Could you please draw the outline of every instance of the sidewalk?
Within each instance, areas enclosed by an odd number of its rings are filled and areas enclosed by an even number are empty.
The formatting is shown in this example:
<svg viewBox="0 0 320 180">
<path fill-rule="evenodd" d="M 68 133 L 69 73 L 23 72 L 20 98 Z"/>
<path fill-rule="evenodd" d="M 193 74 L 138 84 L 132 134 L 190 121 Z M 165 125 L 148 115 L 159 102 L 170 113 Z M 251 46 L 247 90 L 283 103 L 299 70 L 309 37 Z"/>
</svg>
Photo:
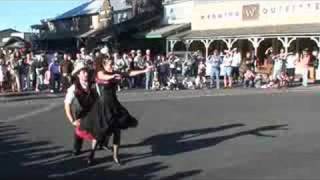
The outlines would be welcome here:
<svg viewBox="0 0 320 180">
<path fill-rule="evenodd" d="M 287 89 L 271 89 L 241 88 L 242 87 L 231 89 L 225 89 L 227 90 L 222 89 L 218 90 L 214 89 L 188 90 L 170 91 L 147 91 L 143 89 L 139 89 L 125 90 L 118 92 L 119 98 L 122 99 L 139 100 L 143 99 L 148 100 L 167 98 L 185 98 L 189 97 L 210 96 L 224 96 L 237 95 L 260 94 L 276 93 L 297 92 L 311 92 L 316 91 L 316 92 L 320 91 L 320 84 L 312 85 L 308 87 L 304 87 L 300 86 Z M 63 93 L 57 93 L 53 94 L 48 91 L 37 92 L 33 91 L 27 91 L 29 92 L 13 93 L 8 93 L 0 94 L 0 103 L 6 103 L 11 102 L 31 100 L 50 99 L 55 99 L 62 98 L 66 95 Z"/>
</svg>

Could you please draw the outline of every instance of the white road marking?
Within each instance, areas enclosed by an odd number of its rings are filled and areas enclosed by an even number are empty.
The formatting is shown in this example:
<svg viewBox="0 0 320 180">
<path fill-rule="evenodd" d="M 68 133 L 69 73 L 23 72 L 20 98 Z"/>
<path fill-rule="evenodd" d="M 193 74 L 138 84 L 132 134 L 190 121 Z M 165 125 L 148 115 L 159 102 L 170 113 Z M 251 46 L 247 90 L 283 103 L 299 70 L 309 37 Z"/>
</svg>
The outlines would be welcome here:
<svg viewBox="0 0 320 180">
<path fill-rule="evenodd" d="M 85 168 L 78 170 L 68 172 L 64 173 L 59 173 L 48 175 L 48 178 L 59 178 L 63 177 L 70 176 L 81 173 L 82 172 L 88 171 L 88 170 L 96 168 L 93 166 L 91 167 Z"/>
<path fill-rule="evenodd" d="M 22 114 L 12 117 L 10 117 L 4 120 L 0 120 L 0 122 L 13 122 L 25 119 L 30 117 L 35 116 L 42 113 L 47 112 L 59 106 L 61 106 L 61 104 L 59 103 L 51 103 L 53 104 L 49 104 L 45 105 L 45 107 L 35 110 Z"/>
</svg>

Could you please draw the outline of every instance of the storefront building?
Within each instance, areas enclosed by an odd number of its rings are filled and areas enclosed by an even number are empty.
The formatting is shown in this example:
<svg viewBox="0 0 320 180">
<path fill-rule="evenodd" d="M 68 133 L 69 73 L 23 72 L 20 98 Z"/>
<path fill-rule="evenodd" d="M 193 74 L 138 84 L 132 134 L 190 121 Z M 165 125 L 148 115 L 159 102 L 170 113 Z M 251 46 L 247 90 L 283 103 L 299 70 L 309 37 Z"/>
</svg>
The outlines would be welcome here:
<svg viewBox="0 0 320 180">
<path fill-rule="evenodd" d="M 286 52 L 300 51 L 305 48 L 320 50 L 320 1 L 303 1 L 293 0 L 271 1 L 262 0 L 240 1 L 223 1 L 201 0 L 193 0 L 191 30 L 174 35 L 167 38 L 167 47 L 168 51 L 175 51 L 179 43 L 183 43 L 186 50 L 190 51 L 195 50 L 194 47 L 201 48 L 206 57 L 211 53 L 212 49 L 231 49 L 234 47 L 238 47 L 244 51 L 254 51 L 255 55 L 262 56 L 264 52 L 269 46 L 273 46 L 277 51 L 281 48 L 284 48 Z"/>
</svg>

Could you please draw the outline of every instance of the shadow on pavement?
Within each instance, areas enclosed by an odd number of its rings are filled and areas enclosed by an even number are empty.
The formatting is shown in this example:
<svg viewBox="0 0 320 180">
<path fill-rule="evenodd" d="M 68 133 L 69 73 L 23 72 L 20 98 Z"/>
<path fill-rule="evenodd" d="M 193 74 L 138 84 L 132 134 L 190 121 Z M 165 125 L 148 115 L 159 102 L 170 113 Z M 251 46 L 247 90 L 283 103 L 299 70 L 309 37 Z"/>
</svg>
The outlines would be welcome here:
<svg viewBox="0 0 320 180">
<path fill-rule="evenodd" d="M 265 126 L 250 130 L 240 132 L 229 135 L 219 136 L 208 138 L 201 138 L 200 136 L 208 135 L 216 132 L 238 127 L 244 126 L 244 124 L 233 124 L 229 125 L 226 125 L 214 128 L 209 128 L 194 130 L 179 132 L 164 134 L 153 136 L 144 140 L 143 142 L 136 144 L 123 145 L 122 147 L 127 148 L 143 146 L 151 146 L 152 152 L 148 153 L 137 155 L 132 159 L 127 159 L 125 162 L 141 159 L 148 158 L 155 156 L 171 156 L 182 153 L 194 151 L 215 146 L 223 142 L 237 138 L 245 136 L 252 135 L 259 137 L 270 138 L 275 138 L 276 136 L 264 133 L 269 131 L 284 130 L 288 130 L 287 124 L 275 125 Z"/>
<path fill-rule="evenodd" d="M 97 164 L 94 166 L 88 167 L 85 162 L 86 154 L 81 155 L 78 157 L 70 157 L 70 150 L 66 150 L 61 146 L 55 146 L 51 141 L 33 141 L 27 139 L 28 133 L 22 131 L 15 126 L 2 123 L 0 123 L 0 161 L 2 165 L 2 169 L 0 175 L 0 179 L 6 179 L 10 180 L 21 179 L 78 179 L 93 179 L 130 180 L 150 180 L 152 179 L 167 180 L 171 179 L 180 180 L 200 174 L 203 170 L 191 170 L 183 172 L 177 172 L 174 174 L 164 177 L 159 178 L 159 173 L 163 170 L 170 168 L 161 162 L 155 162 L 129 167 L 124 166 L 117 168 L 110 169 L 112 165 L 111 156 L 108 156 L 104 158 L 97 159 Z M 135 155 L 123 154 L 123 156 L 128 158 Z"/>
</svg>

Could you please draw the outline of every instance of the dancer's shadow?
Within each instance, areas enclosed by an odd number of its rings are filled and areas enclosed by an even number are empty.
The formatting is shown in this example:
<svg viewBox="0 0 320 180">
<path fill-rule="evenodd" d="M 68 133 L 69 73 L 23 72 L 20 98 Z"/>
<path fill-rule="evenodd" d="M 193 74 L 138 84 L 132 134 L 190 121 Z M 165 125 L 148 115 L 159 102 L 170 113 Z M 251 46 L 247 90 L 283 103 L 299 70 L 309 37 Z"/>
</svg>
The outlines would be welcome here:
<svg viewBox="0 0 320 180">
<path fill-rule="evenodd" d="M 62 146 L 58 146 L 49 141 L 36 141 L 28 139 L 28 133 L 15 126 L 11 126 L 0 123 L 0 150 L 0 160 L 3 167 L 0 175 L 0 179 L 72 179 L 78 180 L 99 179 L 136 180 L 149 180 L 161 177 L 161 171 L 171 168 L 170 167 L 161 162 L 156 162 L 148 163 L 127 167 L 126 166 L 119 169 L 111 169 L 112 163 L 112 156 L 107 156 L 103 158 L 97 158 L 97 164 L 91 167 L 87 166 L 85 159 L 87 157 L 86 152 L 78 157 L 70 157 L 70 150 L 65 150 Z M 166 177 L 163 177 L 163 180 L 172 179 L 180 180 L 200 174 L 203 170 L 195 169 L 190 169 L 185 171 L 177 172 Z M 132 154 L 128 154 L 124 157 L 132 157 Z"/>
<path fill-rule="evenodd" d="M 243 131 L 235 133 L 228 135 L 220 136 L 205 138 L 201 138 L 201 136 L 208 135 L 214 133 L 218 131 L 222 131 L 228 129 L 237 127 L 244 126 L 243 124 L 232 124 L 214 128 L 209 128 L 194 130 L 185 131 L 166 134 L 162 134 L 150 137 L 146 139 L 142 142 L 137 144 L 126 145 L 122 146 L 128 148 L 134 147 L 145 146 L 151 146 L 152 151 L 150 153 L 138 154 L 135 158 L 127 159 L 126 162 L 134 160 L 146 158 L 154 156 L 170 156 L 182 153 L 189 152 L 202 149 L 211 147 L 226 141 L 237 138 L 245 136 L 252 135 L 260 137 L 275 138 L 275 135 L 265 134 L 266 132 L 280 130 L 288 130 L 287 124 L 265 126 L 250 130 Z"/>
</svg>

